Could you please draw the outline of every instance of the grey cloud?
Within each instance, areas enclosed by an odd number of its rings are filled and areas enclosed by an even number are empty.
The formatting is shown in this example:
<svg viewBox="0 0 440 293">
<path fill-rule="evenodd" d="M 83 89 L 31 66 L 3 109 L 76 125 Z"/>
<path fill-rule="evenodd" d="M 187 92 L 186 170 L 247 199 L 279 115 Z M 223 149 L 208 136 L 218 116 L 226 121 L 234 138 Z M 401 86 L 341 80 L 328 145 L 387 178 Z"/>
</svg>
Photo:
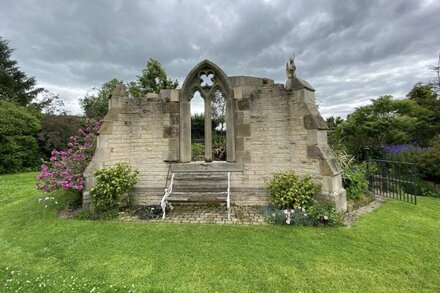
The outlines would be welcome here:
<svg viewBox="0 0 440 293">
<path fill-rule="evenodd" d="M 25 72 L 36 77 L 39 83 L 59 91 L 78 113 L 79 106 L 73 102 L 93 86 L 97 86 L 114 77 L 128 81 L 137 78 L 149 56 L 160 60 L 171 78 L 177 78 L 182 82 L 188 72 L 201 60 L 207 58 L 213 60 L 230 75 L 251 75 L 268 77 L 282 83 L 285 79 L 284 65 L 288 57 L 295 51 L 299 77 L 309 80 L 317 90 L 317 100 L 324 115 L 344 115 L 373 98 L 387 93 L 402 97 L 417 81 L 426 81 L 431 77 L 425 65 L 433 64 L 440 48 L 438 33 L 440 25 L 440 2 L 436 1 L 271 1 L 126 1 L 122 0 L 104 1 L 53 1 L 23 1 L 5 0 L 0 13 L 0 35 L 10 41 L 17 50 L 14 55 Z"/>
</svg>

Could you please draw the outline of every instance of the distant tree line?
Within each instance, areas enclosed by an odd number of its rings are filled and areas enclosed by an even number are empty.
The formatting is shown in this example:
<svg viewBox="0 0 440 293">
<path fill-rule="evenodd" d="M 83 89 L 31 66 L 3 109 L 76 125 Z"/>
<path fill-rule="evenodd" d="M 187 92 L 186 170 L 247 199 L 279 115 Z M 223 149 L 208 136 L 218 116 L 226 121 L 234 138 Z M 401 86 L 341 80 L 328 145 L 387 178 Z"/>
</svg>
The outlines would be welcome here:
<svg viewBox="0 0 440 293">
<path fill-rule="evenodd" d="M 440 98 L 435 84 L 431 83 L 426 84 L 418 83 L 411 90 L 404 99 L 397 99 L 388 95 L 371 100 L 371 104 L 357 108 L 354 112 L 348 115 L 346 119 L 339 117 L 328 117 L 327 122 L 329 128 L 328 135 L 329 143 L 335 151 L 344 151 L 357 158 L 364 158 L 366 146 L 372 155 L 380 155 L 386 150 L 395 149 L 393 155 L 398 155 L 402 158 L 413 161 L 417 164 L 419 173 L 423 178 L 436 181 L 440 181 Z"/>
</svg>

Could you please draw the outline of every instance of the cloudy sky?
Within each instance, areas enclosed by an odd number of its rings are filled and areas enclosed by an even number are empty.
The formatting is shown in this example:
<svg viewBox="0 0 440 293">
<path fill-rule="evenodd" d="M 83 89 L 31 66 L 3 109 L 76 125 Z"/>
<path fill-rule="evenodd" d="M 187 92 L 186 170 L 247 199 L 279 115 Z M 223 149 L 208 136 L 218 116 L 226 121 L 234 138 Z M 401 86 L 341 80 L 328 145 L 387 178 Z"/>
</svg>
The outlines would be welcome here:
<svg viewBox="0 0 440 293">
<path fill-rule="evenodd" d="M 16 49 L 13 56 L 28 75 L 36 77 L 38 84 L 60 95 L 72 113 L 80 113 L 79 99 L 92 89 L 113 78 L 129 81 L 134 80 L 144 67 L 149 57 L 159 60 L 171 78 L 183 81 L 187 73 L 201 60 L 210 59 L 221 67 L 229 75 L 250 75 L 271 78 L 278 82 L 285 82 L 285 63 L 294 50 L 299 77 L 308 81 L 316 88 L 317 102 L 323 115 L 345 115 L 358 106 L 366 104 L 371 99 L 388 93 L 401 98 L 419 81 L 428 82 L 436 77 L 426 67 L 436 64 L 440 48 L 440 0 L 389 1 L 377 1 L 264 1 L 260 0 L 238 1 L 185 1 L 159 0 L 155 1 L 103 0 L 99 1 L 1 0 L 0 21 L 0 36 L 10 41 L 10 46 Z"/>
</svg>

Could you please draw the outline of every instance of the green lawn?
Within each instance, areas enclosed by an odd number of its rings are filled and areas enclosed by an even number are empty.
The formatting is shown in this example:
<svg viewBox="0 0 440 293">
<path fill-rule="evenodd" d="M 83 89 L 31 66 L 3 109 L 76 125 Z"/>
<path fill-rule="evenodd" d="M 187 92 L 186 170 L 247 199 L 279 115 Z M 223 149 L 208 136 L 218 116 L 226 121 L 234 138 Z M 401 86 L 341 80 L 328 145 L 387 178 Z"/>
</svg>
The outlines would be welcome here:
<svg viewBox="0 0 440 293">
<path fill-rule="evenodd" d="M 20 292 L 65 292 L 72 289 L 78 292 L 90 292 L 95 286 L 95 292 L 125 292 L 134 287 L 135 292 L 156 291 L 301 291 L 400 291 L 440 291 L 440 199 L 420 198 L 417 206 L 397 201 L 389 201 L 372 213 L 364 216 L 351 228 L 311 228 L 275 226 L 271 225 L 257 226 L 139 223 L 99 221 L 61 220 L 57 218 L 56 209 L 38 201 L 44 194 L 35 190 L 34 184 L 36 172 L 14 175 L 0 176 L 0 292 L 14 291 L 20 288 Z"/>
</svg>

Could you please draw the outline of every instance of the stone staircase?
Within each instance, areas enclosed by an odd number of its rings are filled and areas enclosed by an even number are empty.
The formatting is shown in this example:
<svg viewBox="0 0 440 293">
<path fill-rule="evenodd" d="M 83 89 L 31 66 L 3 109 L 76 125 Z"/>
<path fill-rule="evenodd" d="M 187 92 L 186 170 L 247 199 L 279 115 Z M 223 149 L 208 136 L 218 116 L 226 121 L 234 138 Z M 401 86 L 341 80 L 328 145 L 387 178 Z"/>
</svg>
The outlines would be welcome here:
<svg viewBox="0 0 440 293">
<path fill-rule="evenodd" d="M 174 174 L 174 179 L 172 191 L 167 200 L 171 203 L 227 203 L 228 177 L 228 173 L 224 172 L 201 172 L 181 173 Z"/>
</svg>

